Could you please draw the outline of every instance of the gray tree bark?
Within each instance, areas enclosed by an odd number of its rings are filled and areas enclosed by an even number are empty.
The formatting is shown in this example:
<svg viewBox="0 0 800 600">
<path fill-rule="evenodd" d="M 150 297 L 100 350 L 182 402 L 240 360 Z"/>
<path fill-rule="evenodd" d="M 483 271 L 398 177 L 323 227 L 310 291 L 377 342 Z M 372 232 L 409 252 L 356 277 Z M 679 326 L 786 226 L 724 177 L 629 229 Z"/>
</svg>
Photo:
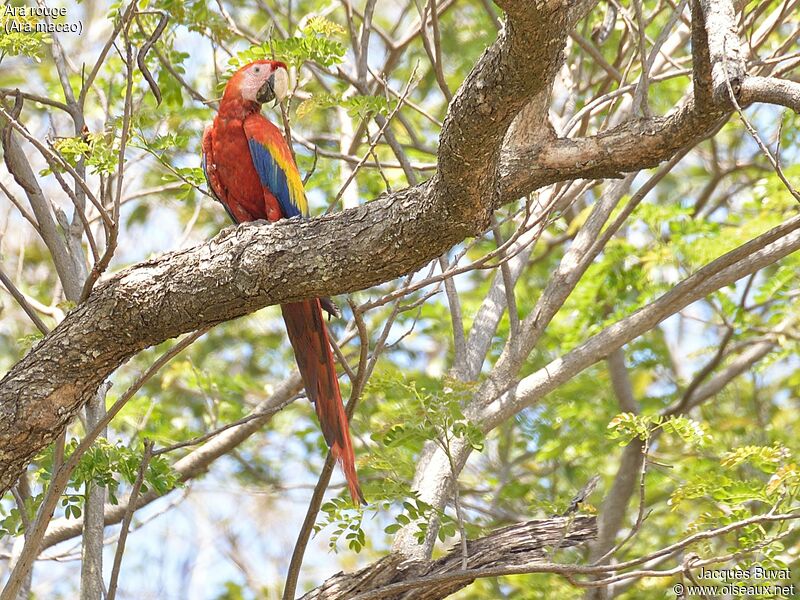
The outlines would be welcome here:
<svg viewBox="0 0 800 600">
<path fill-rule="evenodd" d="M 466 573 L 462 568 L 461 550 L 458 546 L 436 561 L 409 561 L 397 554 L 391 554 L 365 568 L 350 574 L 340 573 L 305 595 L 301 600 L 372 600 L 376 599 L 437 600 L 448 596 L 472 583 L 478 577 L 491 575 L 496 568 L 504 571 L 533 572 L 549 563 L 550 554 L 558 550 L 582 545 L 597 536 L 595 517 L 578 516 L 574 518 L 557 517 L 516 524 L 498 529 L 486 536 L 467 542 L 469 556 Z"/>
</svg>

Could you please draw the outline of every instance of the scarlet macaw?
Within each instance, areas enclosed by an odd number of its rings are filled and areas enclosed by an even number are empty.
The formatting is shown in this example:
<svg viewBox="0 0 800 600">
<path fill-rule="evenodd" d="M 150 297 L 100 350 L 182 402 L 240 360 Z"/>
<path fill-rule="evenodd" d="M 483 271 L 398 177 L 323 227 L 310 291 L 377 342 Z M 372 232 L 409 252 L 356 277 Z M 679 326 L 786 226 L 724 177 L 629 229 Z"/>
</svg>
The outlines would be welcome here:
<svg viewBox="0 0 800 600">
<path fill-rule="evenodd" d="M 213 124 L 205 129 L 202 142 L 203 166 L 210 188 L 235 223 L 265 219 L 272 221 L 299 216 L 308 217 L 308 207 L 302 181 L 289 148 L 280 130 L 260 113 L 261 104 L 274 100 L 281 101 L 288 91 L 288 73 L 284 62 L 259 60 L 243 66 L 228 81 Z M 365 502 L 358 481 L 348 423 L 342 402 L 329 339 L 323 320 L 320 298 L 280 306 L 308 398 L 314 403 L 324 437 L 334 456 L 342 466 L 353 501 L 357 504 Z"/>
</svg>

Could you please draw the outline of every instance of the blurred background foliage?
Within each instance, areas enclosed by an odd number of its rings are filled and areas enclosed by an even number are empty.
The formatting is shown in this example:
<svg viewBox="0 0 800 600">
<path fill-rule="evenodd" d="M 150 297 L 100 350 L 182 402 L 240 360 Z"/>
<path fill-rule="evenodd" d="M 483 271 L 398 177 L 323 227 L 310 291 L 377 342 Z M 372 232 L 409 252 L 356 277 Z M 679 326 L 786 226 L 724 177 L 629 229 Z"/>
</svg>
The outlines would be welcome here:
<svg viewBox="0 0 800 600">
<path fill-rule="evenodd" d="M 623 447 L 635 440 L 649 444 L 650 464 L 643 483 L 645 521 L 636 536 L 616 554 L 620 561 L 665 547 L 685 535 L 772 510 L 796 510 L 800 481 L 798 432 L 797 279 L 800 257 L 794 255 L 698 302 L 624 348 L 624 363 L 640 415 L 621 409 L 605 362 L 599 362 L 485 437 L 459 410 L 468 391 L 447 376 L 452 364 L 452 322 L 446 297 L 433 284 L 363 313 L 373 351 L 382 333 L 388 336 L 352 422 L 359 470 L 369 506 L 357 511 L 348 503 L 338 471 L 320 516 L 301 582 L 309 588 L 340 569 L 352 569 L 384 554 L 400 526 L 433 510 L 410 491 L 417 458 L 426 439 L 445 444 L 448 435 L 466 436 L 477 450 L 458 480 L 467 534 L 474 537 L 504 524 L 563 512 L 576 492 L 596 473 L 601 483 L 580 510 L 595 513 L 618 471 Z M 392 60 L 384 85 L 358 81 L 353 62 L 362 3 L 297 0 L 291 2 L 143 0 L 128 35 L 137 48 L 149 38 L 163 10 L 170 24 L 146 58 L 164 99 L 158 104 L 140 72 L 135 72 L 131 147 L 126 155 L 119 244 L 109 271 L 207 240 L 230 223 L 222 207 L 209 198 L 200 166 L 200 137 L 230 72 L 250 59 L 275 56 L 291 65 L 295 92 L 286 109 L 314 215 L 340 210 L 429 177 L 435 168 L 438 136 L 449 103 L 420 35 L 412 35 L 424 2 L 377 3 L 367 68 L 377 74 Z M 326 451 L 312 408 L 305 400 L 289 404 L 263 429 L 210 466 L 208 474 L 180 483 L 170 466 L 196 446 L 177 448 L 150 463 L 145 485 L 170 494 L 139 512 L 123 568 L 121 595 L 133 598 L 277 598 L 294 539 Z M 588 270 L 521 370 L 524 377 L 607 326 L 647 304 L 699 267 L 793 215 L 797 206 L 735 117 L 712 139 L 695 148 L 656 186 Z M 106 437 L 84 456 L 55 517 L 80 517 L 84 484 L 91 478 L 122 498 L 130 489 L 147 438 L 160 447 L 186 442 L 244 417 L 296 369 L 277 307 L 272 307 L 214 328 L 146 383 L 113 422 Z M 27 100 L 20 118 L 37 138 L 49 138 L 68 161 L 85 160 L 93 187 L 114 182 L 126 80 L 120 48 L 111 48 L 86 99 L 88 137 L 77 135 L 67 114 L 43 103 Z M 552 118 L 558 129 L 595 98 L 638 79 L 640 69 L 630 29 L 621 15 L 605 43 L 592 45 L 624 80 L 617 83 L 582 46 L 604 20 L 603 4 L 582 22 L 568 44 L 566 65 L 553 93 Z M 47 249 L 8 197 L 0 196 L 1 265 L 52 328 L 69 309 Z M 482 0 L 439 2 L 443 82 L 454 91 L 496 35 L 501 12 Z M 549 221 L 514 289 L 519 318 L 527 316 L 607 182 L 593 182 Z M 0 90 L 8 104 L 16 87 L 59 103 L 66 100 L 45 34 L 0 35 Z M 67 4 L 67 22 L 83 21 L 83 35 L 60 34 L 75 91 L 119 18 L 121 4 L 87 1 Z M 699 543 L 697 551 L 723 554 L 731 549 L 758 548 L 737 562 L 793 567 L 798 582 L 797 533 L 781 524 L 755 527 Z M 477 581 L 458 598 L 572 598 L 579 592 L 555 575 L 531 575 Z M 716 374 L 748 348 L 766 339 L 773 342 L 769 352 L 687 415 L 668 415 L 706 364 Z M 45 551 L 61 559 L 38 562 L 34 576 L 36 598 L 75 598 L 79 566 L 73 541 Z M 0 370 L 9 369 L 42 336 L 9 295 L 0 293 Z M 689 43 L 684 35 L 649 91 L 651 111 L 665 114 L 678 102 L 691 82 Z M 781 145 L 787 177 L 797 183 L 798 116 L 761 106 L 746 112 L 772 146 Z M 454 279 L 468 332 L 498 269 L 470 269 Z M 138 354 L 115 374 L 107 400 L 111 404 L 168 346 L 169 342 Z M 348 360 L 357 362 L 359 342 L 346 298 L 338 298 L 345 316 L 328 324 Z M 24 523 L 11 494 L 0 503 L 3 559 L 7 560 Z M 614 101 L 576 121 L 572 135 L 592 134 L 613 124 L 624 102 Z M 492 233 L 453 249 L 448 260 L 477 261 L 499 245 Z M 648 37 L 655 39 L 672 15 L 672 2 L 644 1 Z M 57 208 L 70 206 L 45 162 L 27 145 L 30 159 Z M 671 579 L 650 579 L 621 590 L 620 598 L 664 598 Z M 33 512 L 52 469 L 52 449 L 30 466 Z M 539 194 L 499 210 L 497 234 L 508 240 L 519 227 L 519 211 Z M 782 2 L 745 3 L 746 35 L 752 35 Z M 762 57 L 775 56 L 799 24 L 795 14 L 757 49 Z M 507 313 L 495 335 L 482 372 L 490 373 L 511 332 Z M 450 506 L 441 513 L 440 553 L 458 538 L 457 516 Z M 396 281 L 351 295 L 353 306 L 380 299 L 403 285 Z M 385 137 L 370 145 L 389 115 L 391 130 L 411 171 L 404 171 Z M 638 489 L 631 500 L 623 537 L 639 511 Z M 362 156 L 366 162 L 346 191 L 341 187 Z M 576 562 L 585 551 L 560 550 L 557 559 Z M 21 198 L 8 173 L 0 167 L 0 182 Z M 78 421 L 69 428 L 68 440 L 81 439 L 84 428 Z M 342 377 L 343 397 L 349 397 L 350 381 Z"/>
</svg>

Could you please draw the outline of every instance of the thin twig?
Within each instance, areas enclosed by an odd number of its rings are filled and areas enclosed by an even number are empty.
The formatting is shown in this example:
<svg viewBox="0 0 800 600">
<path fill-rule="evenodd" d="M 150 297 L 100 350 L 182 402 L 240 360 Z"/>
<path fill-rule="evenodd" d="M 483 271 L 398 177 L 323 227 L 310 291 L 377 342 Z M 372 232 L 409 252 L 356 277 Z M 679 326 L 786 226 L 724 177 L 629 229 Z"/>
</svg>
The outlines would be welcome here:
<svg viewBox="0 0 800 600">
<path fill-rule="evenodd" d="M 304 554 L 320 509 L 335 463 L 335 457 L 329 451 L 310 501 L 292 553 L 282 596 L 282 600 L 294 600 L 299 576 Z"/>
<path fill-rule="evenodd" d="M 0 97 L 21 95 L 25 99 L 52 107 L 70 113 L 70 108 L 65 104 L 59 101 L 40 95 L 20 90 L 17 88 L 0 88 Z"/>
<path fill-rule="evenodd" d="M 160 448 L 153 451 L 153 455 L 157 456 L 171 452 L 181 448 L 197 445 L 202 443 L 222 433 L 227 430 L 244 424 L 256 419 L 272 416 L 294 401 L 297 397 L 296 395 L 290 397 L 285 401 L 265 411 L 257 411 L 239 419 L 221 426 L 211 431 L 191 439 Z"/>
<path fill-rule="evenodd" d="M 519 313 L 517 307 L 514 286 L 514 279 L 507 261 L 500 262 L 500 272 L 503 282 L 506 299 L 506 307 L 509 320 L 510 330 L 510 335 L 509 339 L 513 339 L 519 334 L 520 326 Z M 496 219 L 492 217 L 493 223 L 492 229 L 496 244 L 500 247 L 504 246 L 502 233 Z"/>
<path fill-rule="evenodd" d="M 730 77 L 728 73 L 726 56 L 723 53 L 723 63 L 725 71 L 725 81 L 730 99 L 746 128 L 770 163 L 781 181 L 792 196 L 800 203 L 800 191 L 794 188 L 786 177 L 780 164 L 769 148 L 763 141 L 756 130 L 748 120 L 739 104 L 731 84 Z"/>
<path fill-rule="evenodd" d="M 50 331 L 27 300 L 24 295 L 14 284 L 4 271 L 0 267 L 0 280 L 3 284 L 9 293 L 16 301 L 33 322 L 43 335 L 47 335 Z"/>
<path fill-rule="evenodd" d="M 28 212 L 22 204 L 1 181 L 0 183 L 0 189 L 17 209 L 26 221 L 30 223 L 34 230 L 41 234 L 40 228 L 33 215 Z"/>
<path fill-rule="evenodd" d="M 81 293 L 80 302 L 84 302 L 88 297 L 95 283 L 108 266 L 116 250 L 119 231 L 120 204 L 122 196 L 122 190 L 126 147 L 130 131 L 132 112 L 133 62 L 132 47 L 128 36 L 127 27 L 123 32 L 126 44 L 126 57 L 127 73 L 123 120 L 118 156 L 116 192 L 114 196 L 111 220 L 113 224 L 110 228 L 109 234 L 107 238 L 105 251 L 100 260 L 95 263 L 84 284 Z"/>
<path fill-rule="evenodd" d="M 162 100 L 162 95 L 159 87 L 148 68 L 146 62 L 146 58 L 149 51 L 156 43 L 163 33 L 169 21 L 169 15 L 165 12 L 161 10 L 152 10 L 147 12 L 155 13 L 159 15 L 159 20 L 152 33 L 138 51 L 136 61 L 138 68 L 147 82 L 156 100 L 156 104 L 159 106 Z"/>
<path fill-rule="evenodd" d="M 448 104 L 452 99 L 453 95 L 446 81 L 442 65 L 441 42 L 441 36 L 439 26 L 438 11 L 436 0 L 428 0 L 426 7 L 423 12 L 422 20 L 421 37 L 432 64 L 436 80 Z M 433 35 L 433 47 L 431 50 L 431 43 L 428 38 L 425 23 L 427 14 L 429 13 Z"/>
<path fill-rule="evenodd" d="M 142 487 L 145 477 L 146 472 L 153 454 L 153 442 L 145 439 L 143 456 L 138 470 L 136 479 L 131 490 L 126 509 L 123 519 L 114 558 L 106 600 L 114 600 L 116 595 L 121 564 L 127 538 L 132 519 L 136 509 L 136 500 Z"/>
<path fill-rule="evenodd" d="M 639 87 L 641 95 L 639 105 L 635 107 L 636 112 L 640 111 L 645 118 L 650 118 L 650 112 L 648 100 L 649 76 L 649 70 L 647 62 L 646 41 L 646 32 L 643 14 L 642 3 L 643 0 L 633 0 L 636 14 L 638 33 L 638 42 L 639 56 L 641 63 L 642 72 Z"/>
<path fill-rule="evenodd" d="M 467 355 L 467 346 L 460 301 L 453 277 L 448 277 L 444 279 L 444 286 L 448 303 L 451 320 L 451 324 L 453 331 L 453 340 L 454 362 L 459 365 L 466 365 Z M 438 261 L 443 273 L 447 271 L 449 266 L 446 254 L 439 257 Z"/>
<path fill-rule="evenodd" d="M 97 60 L 89 74 L 84 81 L 77 101 L 80 106 L 83 106 L 89 89 L 93 83 L 101 68 L 109 51 L 113 45 L 117 36 L 123 27 L 127 26 L 134 12 L 138 0 L 132 0 L 126 8 L 124 12 L 114 28 L 109 38 L 98 56 Z"/>
<path fill-rule="evenodd" d="M 337 205 L 347 187 L 353 180 L 358 172 L 367 160 L 377 144 L 380 138 L 384 133 L 394 117 L 404 104 L 405 99 L 410 93 L 415 82 L 417 67 L 415 66 L 411 74 L 401 97 L 396 106 L 385 120 L 383 124 L 375 135 L 373 140 L 370 144 L 368 150 L 360 161 L 355 166 L 337 194 L 331 206 Z"/>
<path fill-rule="evenodd" d="M 111 219 L 86 182 L 72 166 L 60 156 L 52 150 L 46 146 L 33 135 L 10 113 L 0 104 L 0 116 L 4 117 L 12 127 L 18 131 L 23 137 L 37 149 L 48 162 L 51 160 L 55 161 L 59 167 L 67 171 L 76 181 L 80 187 L 87 195 L 98 210 L 107 226 L 111 226 Z"/>
<path fill-rule="evenodd" d="M 500 246 L 468 265 L 457 267 L 459 260 L 471 247 L 468 247 L 450 263 L 454 266 L 443 273 L 428 276 L 424 279 L 389 293 L 378 299 L 367 302 L 361 305 L 360 310 L 365 311 L 383 305 L 400 297 L 405 296 L 435 283 L 443 281 L 449 277 L 476 270 L 483 270 L 496 269 L 503 262 L 507 262 L 523 251 L 538 240 L 546 225 L 550 224 L 552 217 L 548 210 L 544 210 L 538 217 L 531 221 L 525 220 L 526 226 L 519 229 L 507 240 Z M 516 245 L 517 241 L 524 233 L 540 225 L 540 231 L 524 244 Z M 497 262 L 489 263 L 497 257 L 501 257 Z M 483 237 L 478 237 L 473 244 L 479 242 Z M 514 252 L 508 252 L 513 247 Z M 551 206 L 556 203 L 551 202 Z"/>
<path fill-rule="evenodd" d="M 637 517 L 634 525 L 625 538 L 592 563 L 593 566 L 602 564 L 610 557 L 617 553 L 623 547 L 639 532 L 644 521 L 649 516 L 645 513 L 646 499 L 646 495 L 645 480 L 649 463 L 648 454 L 651 441 L 649 437 L 643 441 L 642 452 L 642 462 L 639 474 L 639 499 Z"/>
</svg>

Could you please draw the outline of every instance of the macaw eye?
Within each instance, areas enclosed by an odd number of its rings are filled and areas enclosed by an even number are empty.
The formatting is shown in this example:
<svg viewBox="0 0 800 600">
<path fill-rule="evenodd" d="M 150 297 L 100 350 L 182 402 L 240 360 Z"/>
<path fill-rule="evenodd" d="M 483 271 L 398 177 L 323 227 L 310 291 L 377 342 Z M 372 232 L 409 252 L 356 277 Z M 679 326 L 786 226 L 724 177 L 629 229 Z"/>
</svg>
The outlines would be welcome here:
<svg viewBox="0 0 800 600">
<path fill-rule="evenodd" d="M 254 71 L 255 73 L 259 73 L 260 71 L 260 67 L 256 66 L 255 68 L 254 66 Z"/>
</svg>

